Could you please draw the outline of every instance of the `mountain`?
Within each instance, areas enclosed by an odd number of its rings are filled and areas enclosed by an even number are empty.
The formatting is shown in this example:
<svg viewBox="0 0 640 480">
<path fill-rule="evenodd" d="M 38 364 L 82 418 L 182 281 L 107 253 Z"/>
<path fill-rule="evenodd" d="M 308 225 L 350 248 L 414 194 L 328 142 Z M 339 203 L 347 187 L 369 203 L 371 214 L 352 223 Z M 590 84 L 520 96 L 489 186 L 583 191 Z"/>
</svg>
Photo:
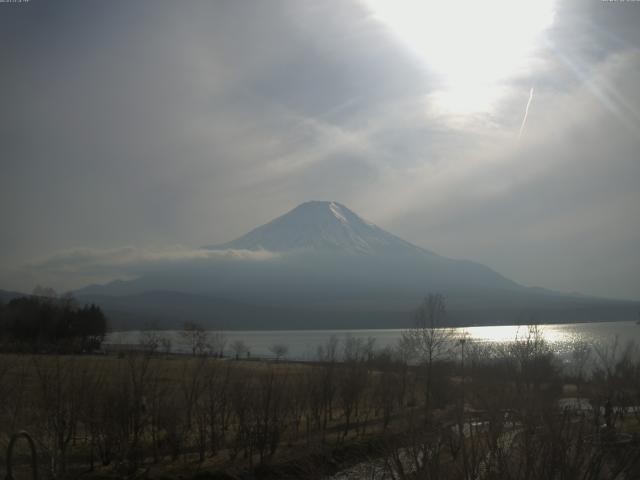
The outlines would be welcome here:
<svg viewBox="0 0 640 480">
<path fill-rule="evenodd" d="M 346 207 L 336 202 L 311 201 L 302 204 L 287 213 L 262 226 L 255 229 L 233 241 L 221 245 L 205 247 L 211 249 L 265 250 L 275 252 L 289 252 L 300 250 L 346 254 L 377 255 L 400 254 L 431 255 L 428 251 L 413 245 L 381 229 L 360 217 Z"/>
<path fill-rule="evenodd" d="M 196 320 L 218 328 L 352 328 L 407 327 L 411 322 L 411 313 L 422 297 L 429 292 L 440 292 L 446 295 L 450 320 L 457 324 L 485 324 L 578 321 L 633 319 L 639 304 L 632 302 L 616 302 L 525 287 L 478 263 L 447 258 L 412 244 L 372 224 L 337 202 L 311 201 L 304 204 L 228 243 L 206 246 L 202 250 L 216 255 L 202 259 L 173 264 L 148 272 L 133 280 L 88 287 L 76 292 L 82 301 L 95 301 L 120 324 L 133 326 L 151 320 L 173 327 L 185 320 Z"/>
<path fill-rule="evenodd" d="M 10 291 L 0 290 L 0 303 L 7 303 L 11 300 L 15 298 L 18 298 L 26 296 L 26 294 L 18 293 L 20 292 Z"/>
<path fill-rule="evenodd" d="M 110 328 L 116 331 L 147 328 L 168 329 L 178 328 L 186 320 L 194 321 L 217 329 L 230 330 L 242 329 L 261 330 L 285 328 L 292 329 L 304 329 L 313 326 L 317 328 L 336 329 L 344 328 L 346 321 L 350 328 L 385 328 L 398 319 L 408 316 L 406 311 L 348 311 L 338 308 L 331 310 L 306 307 L 278 306 L 244 303 L 208 295 L 202 295 L 168 291 L 151 291 L 138 294 L 117 296 L 105 295 L 80 295 L 79 299 L 84 303 L 96 303 L 105 311 L 109 319 Z"/>
</svg>

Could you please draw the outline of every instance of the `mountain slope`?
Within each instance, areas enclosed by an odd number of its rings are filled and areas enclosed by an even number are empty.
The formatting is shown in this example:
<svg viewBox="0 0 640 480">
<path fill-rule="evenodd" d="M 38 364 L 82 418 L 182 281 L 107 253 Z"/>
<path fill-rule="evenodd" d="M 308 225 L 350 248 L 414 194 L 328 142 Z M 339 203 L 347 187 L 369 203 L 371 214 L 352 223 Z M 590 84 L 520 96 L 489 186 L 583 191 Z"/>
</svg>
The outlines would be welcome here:
<svg viewBox="0 0 640 480">
<path fill-rule="evenodd" d="M 525 322 L 535 319 L 544 322 L 633 319 L 638 303 L 605 301 L 528 288 L 511 281 L 488 267 L 471 261 L 449 259 L 414 245 L 369 223 L 338 202 L 308 202 L 230 242 L 202 248 L 213 250 L 269 251 L 275 253 L 258 260 L 242 255 L 215 255 L 210 259 L 171 264 L 130 281 L 117 281 L 106 285 L 88 287 L 77 292 L 81 297 L 93 299 L 122 318 L 137 319 L 148 317 L 163 318 L 163 324 L 193 319 L 226 328 L 319 328 L 406 327 L 411 320 L 411 311 L 427 292 L 445 293 L 451 320 L 459 324 L 487 324 Z"/>
<path fill-rule="evenodd" d="M 470 261 L 449 259 L 414 245 L 373 225 L 338 203 L 313 201 L 304 203 L 278 218 L 228 243 L 203 248 L 211 250 L 228 250 L 269 251 L 278 254 L 269 261 L 253 261 L 240 258 L 184 265 L 175 265 L 128 282 L 117 281 L 105 286 L 95 286 L 85 289 L 82 293 L 120 295 L 162 290 L 220 295 L 240 301 L 300 306 L 310 303 L 344 302 L 346 297 L 351 299 L 348 303 L 377 308 L 387 308 L 391 297 L 398 299 L 396 303 L 406 307 L 406 296 L 416 302 L 425 291 L 444 291 L 486 289 L 519 290 L 524 288 L 487 267 Z"/>
<path fill-rule="evenodd" d="M 15 298 L 18 298 L 23 297 L 28 295 L 21 293 L 13 291 L 10 291 L 0 290 L 0 303 L 6 303 Z"/>
<path fill-rule="evenodd" d="M 302 204 L 285 214 L 255 229 L 233 241 L 221 245 L 204 247 L 211 249 L 223 249 L 266 250 L 276 252 L 289 252 L 297 250 L 308 250 L 318 252 L 336 252 L 344 254 L 359 254 L 370 255 L 393 254 L 433 254 L 393 235 L 364 220 L 346 207 L 336 202 L 312 201 Z"/>
</svg>

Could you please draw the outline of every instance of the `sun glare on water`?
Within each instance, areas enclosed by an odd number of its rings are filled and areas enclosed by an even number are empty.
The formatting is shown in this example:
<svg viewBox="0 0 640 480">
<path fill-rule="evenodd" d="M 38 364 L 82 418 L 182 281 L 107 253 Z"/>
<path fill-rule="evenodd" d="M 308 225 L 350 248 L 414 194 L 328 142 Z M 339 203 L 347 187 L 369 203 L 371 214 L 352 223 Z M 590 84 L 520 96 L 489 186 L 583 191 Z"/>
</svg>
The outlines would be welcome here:
<svg viewBox="0 0 640 480">
<path fill-rule="evenodd" d="M 506 326 L 493 326 L 469 327 L 464 329 L 467 336 L 472 340 L 483 342 L 502 343 L 509 343 L 518 340 L 525 340 L 531 334 L 527 326 L 508 325 Z M 556 326 L 540 326 L 538 332 L 545 341 L 552 343 L 569 340 L 573 338 L 570 332 L 566 332 Z"/>
<path fill-rule="evenodd" d="M 554 0 L 476 0 L 446 1 L 424 0 L 363 0 L 377 20 L 381 21 L 441 79 L 441 87 L 435 94 L 434 98 L 441 108 L 457 113 L 468 113 L 489 109 L 499 95 L 501 83 L 527 65 L 528 58 L 534 49 L 539 46 L 542 34 L 552 23 L 554 18 Z"/>
</svg>

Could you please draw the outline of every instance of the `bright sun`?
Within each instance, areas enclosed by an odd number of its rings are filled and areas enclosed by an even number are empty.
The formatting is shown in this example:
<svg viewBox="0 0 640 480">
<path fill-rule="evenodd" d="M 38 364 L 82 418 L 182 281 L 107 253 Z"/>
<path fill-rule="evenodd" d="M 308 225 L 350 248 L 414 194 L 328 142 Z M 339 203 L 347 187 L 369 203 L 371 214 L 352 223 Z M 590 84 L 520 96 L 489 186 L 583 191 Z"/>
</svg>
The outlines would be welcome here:
<svg viewBox="0 0 640 480">
<path fill-rule="evenodd" d="M 423 59 L 429 67 L 442 78 L 441 86 L 434 97 L 442 108 L 457 113 L 469 113 L 490 108 L 499 95 L 500 83 L 526 65 L 529 55 L 539 42 L 542 32 L 552 24 L 554 17 L 554 0 L 460 0 L 456 1 L 438 0 L 363 0 L 375 18 L 387 25 L 401 41 Z"/>
</svg>

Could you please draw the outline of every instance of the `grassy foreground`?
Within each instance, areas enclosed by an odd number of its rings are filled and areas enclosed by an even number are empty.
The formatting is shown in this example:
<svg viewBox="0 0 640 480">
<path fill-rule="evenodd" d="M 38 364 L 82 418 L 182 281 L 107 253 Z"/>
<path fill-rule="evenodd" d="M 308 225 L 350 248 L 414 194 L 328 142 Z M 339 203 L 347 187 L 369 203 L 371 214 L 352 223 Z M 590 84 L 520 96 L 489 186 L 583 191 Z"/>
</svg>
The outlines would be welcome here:
<svg viewBox="0 0 640 480">
<path fill-rule="evenodd" d="M 563 368 L 543 341 L 529 338 L 501 350 L 481 345 L 468 344 L 465 358 L 409 364 L 402 356 L 386 352 L 353 351 L 340 362 L 330 354 L 314 363 L 227 360 L 205 357 L 133 353 L 122 355 L 0 355 L 0 448 L 5 448 L 12 432 L 26 429 L 37 442 L 41 478 L 111 477 L 116 478 L 321 478 L 345 469 L 349 478 L 448 479 L 494 478 L 501 479 L 540 478 L 638 478 L 640 457 L 637 434 L 640 418 L 640 363 L 635 349 L 617 353 L 602 351 L 594 358 L 577 349 L 571 368 Z M 27 475 L 26 444 L 20 444 L 15 458 L 18 472 Z"/>
</svg>

